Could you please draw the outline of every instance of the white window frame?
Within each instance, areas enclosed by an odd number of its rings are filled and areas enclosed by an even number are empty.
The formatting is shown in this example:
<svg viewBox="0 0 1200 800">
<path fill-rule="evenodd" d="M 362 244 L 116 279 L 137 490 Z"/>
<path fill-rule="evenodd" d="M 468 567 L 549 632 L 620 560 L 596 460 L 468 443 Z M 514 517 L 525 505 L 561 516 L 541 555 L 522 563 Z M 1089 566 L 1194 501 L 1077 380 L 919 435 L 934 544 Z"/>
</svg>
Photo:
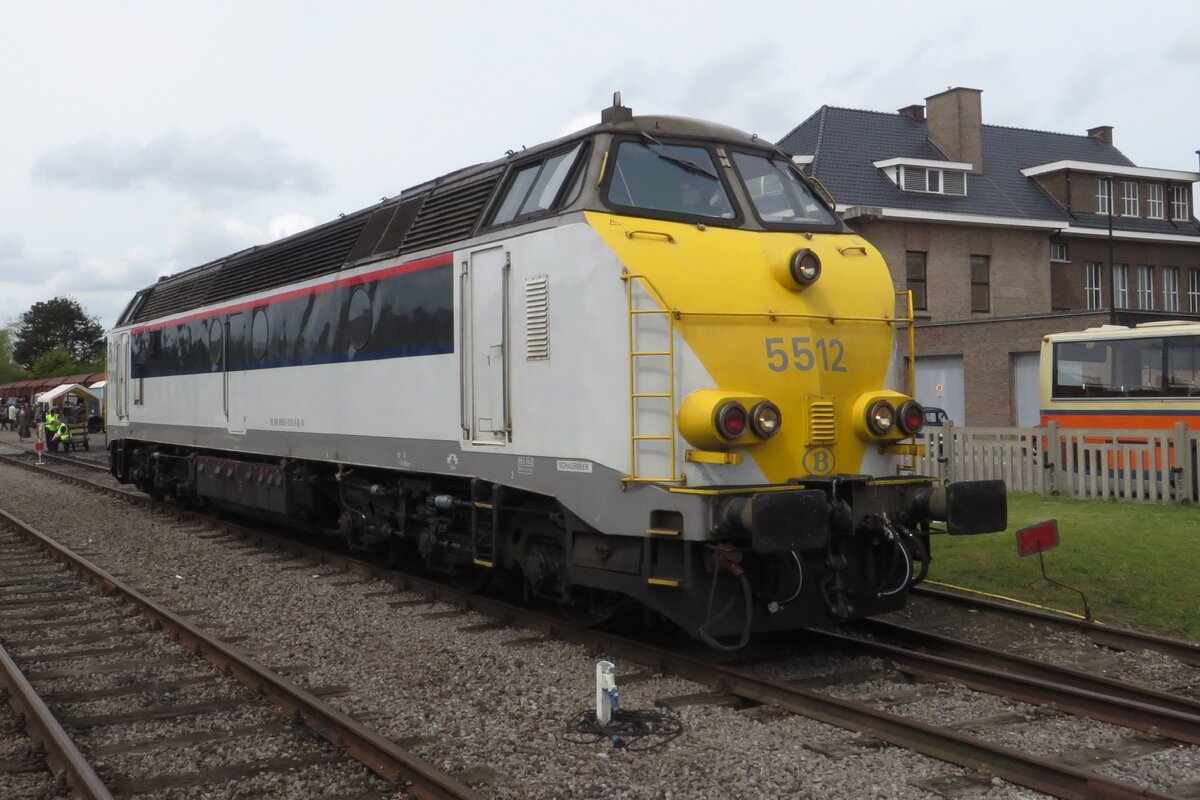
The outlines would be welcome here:
<svg viewBox="0 0 1200 800">
<path fill-rule="evenodd" d="M 1050 242 L 1050 262 L 1061 262 L 1065 263 L 1069 262 L 1068 253 L 1068 245 L 1064 242 Z"/>
<path fill-rule="evenodd" d="M 1123 206 L 1122 211 L 1123 216 L 1135 217 L 1139 216 L 1138 199 L 1138 183 L 1134 181 L 1122 181 L 1122 202 Z"/>
<path fill-rule="evenodd" d="M 1154 293 L 1153 266 L 1145 265 L 1139 265 L 1137 269 L 1137 288 L 1138 310 L 1154 310 Z"/>
<path fill-rule="evenodd" d="M 1147 218 L 1152 219 L 1164 219 L 1164 196 L 1162 184 L 1147 184 Z"/>
<path fill-rule="evenodd" d="M 1097 191 L 1096 195 L 1097 201 L 1097 213 L 1106 215 L 1111 213 L 1111 197 L 1110 192 L 1111 186 L 1111 182 L 1104 178 L 1097 178 Z"/>
<path fill-rule="evenodd" d="M 1129 307 L 1128 300 L 1128 264 L 1115 264 L 1113 267 L 1113 292 L 1114 308 L 1125 309 Z"/>
<path fill-rule="evenodd" d="M 1190 216 L 1189 213 L 1189 201 L 1190 187 L 1174 186 L 1171 189 L 1171 208 L 1172 219 L 1177 220 L 1188 220 Z"/>
<path fill-rule="evenodd" d="M 1189 312 L 1200 314 L 1200 268 L 1191 268 L 1188 272 L 1188 292 Z"/>
<path fill-rule="evenodd" d="M 1103 308 L 1102 273 L 1102 266 L 1100 262 L 1085 262 L 1085 305 L 1088 310 L 1098 310 Z"/>
<path fill-rule="evenodd" d="M 1163 282 L 1163 311 L 1179 311 L 1179 267 L 1163 267 L 1162 272 Z"/>
</svg>

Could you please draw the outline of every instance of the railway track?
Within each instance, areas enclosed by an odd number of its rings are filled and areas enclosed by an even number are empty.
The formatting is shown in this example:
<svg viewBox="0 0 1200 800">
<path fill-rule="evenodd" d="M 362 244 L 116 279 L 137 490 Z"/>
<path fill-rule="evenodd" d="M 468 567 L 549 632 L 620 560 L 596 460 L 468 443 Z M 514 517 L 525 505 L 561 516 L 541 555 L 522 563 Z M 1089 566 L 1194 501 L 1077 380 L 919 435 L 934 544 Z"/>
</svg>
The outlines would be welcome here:
<svg viewBox="0 0 1200 800">
<path fill-rule="evenodd" d="M 405 788 L 415 798 L 479 798 L 471 789 L 328 705 L 317 695 L 337 693 L 338 689 L 307 691 L 202 630 L 6 512 L 0 511 L 0 676 L 14 710 L 24 717 L 29 735 L 42 749 L 53 773 L 65 781 L 73 797 L 104 798 L 151 794 L 190 787 L 213 787 L 214 796 L 295 796 L 297 782 L 309 796 L 379 797 L 381 792 Z M 182 764 L 177 771 L 164 770 L 158 760 Z M 182 760 L 163 753 L 187 753 Z"/>
<path fill-rule="evenodd" d="M 921 599 L 968 609 L 1019 618 L 1052 629 L 1084 635 L 1100 646 L 1122 651 L 1149 650 L 1167 655 L 1191 666 L 1200 667 L 1200 644 L 1116 626 L 1112 626 L 1013 604 L 925 586 L 917 586 L 913 593 Z"/>
<path fill-rule="evenodd" d="M 711 687 L 714 691 L 806 716 L 1056 796 L 1085 798 L 1098 797 L 1162 798 L 1170 796 L 1052 760 L 989 743 L 951 729 L 904 718 L 865 703 L 832 696 L 746 669 L 681 654 L 610 634 L 576 628 L 560 619 L 463 592 L 412 576 L 399 574 L 258 530 L 201 518 L 230 534 L 298 556 L 332 564 L 353 573 L 387 580 L 398 588 L 421 593 L 431 601 L 442 601 L 566 641 L 573 642 Z M 940 655 L 917 664 L 918 654 L 892 644 L 887 659 L 905 662 L 901 669 L 928 679 L 959 681 L 969 686 L 985 672 L 997 683 L 989 691 L 1087 715 L 1194 744 L 1197 705 L 1186 698 L 1124 686 L 1120 690 L 1096 676 L 1043 669 L 1039 662 L 977 652 L 971 657 L 987 665 L 969 664 L 964 643 L 953 642 L 955 649 L 943 641 Z M 162 510 L 174 518 L 190 516 L 176 507 L 157 504 L 144 497 L 70 478 L 76 482 Z M 859 638 L 838 640 L 838 646 L 849 649 L 884 646 Z M 859 632 L 876 637 L 901 635 L 895 630 L 876 628 Z M 946 662 L 954 661 L 953 671 L 934 674 L 928 664 L 940 662 L 939 669 L 948 669 Z M 920 648 L 938 649 L 926 638 Z M 956 660 L 945 656 L 953 648 Z M 1073 686 L 1078 679 L 1086 688 Z"/>
</svg>

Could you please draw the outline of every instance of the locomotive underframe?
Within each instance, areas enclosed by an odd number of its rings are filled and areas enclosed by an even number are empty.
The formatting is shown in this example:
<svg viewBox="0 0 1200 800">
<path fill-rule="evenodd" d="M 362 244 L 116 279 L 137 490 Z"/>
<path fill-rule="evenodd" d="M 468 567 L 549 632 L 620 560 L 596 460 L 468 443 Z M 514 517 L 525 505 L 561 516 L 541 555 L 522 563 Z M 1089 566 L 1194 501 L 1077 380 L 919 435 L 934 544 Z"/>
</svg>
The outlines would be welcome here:
<svg viewBox="0 0 1200 800">
<path fill-rule="evenodd" d="M 489 584 L 568 608 L 596 620 L 635 602 L 714 644 L 719 636 L 745 639 L 751 631 L 783 630 L 849 620 L 898 609 L 904 606 L 913 576 L 928 565 L 930 519 L 956 516 L 949 527 L 963 533 L 996 529 L 988 499 L 1003 498 L 1002 485 L 959 484 L 958 499 L 934 498 L 933 479 L 845 476 L 789 486 L 714 489 L 703 496 L 711 523 L 706 541 L 677 536 L 675 512 L 664 511 L 652 518 L 650 530 L 623 536 L 601 533 L 562 506 L 556 498 L 478 479 L 230 453 L 125 439 L 112 443 L 110 458 L 113 475 L 154 496 L 235 512 L 283 524 L 345 543 L 352 551 L 445 574 L 467 588 L 480 589 Z"/>
</svg>

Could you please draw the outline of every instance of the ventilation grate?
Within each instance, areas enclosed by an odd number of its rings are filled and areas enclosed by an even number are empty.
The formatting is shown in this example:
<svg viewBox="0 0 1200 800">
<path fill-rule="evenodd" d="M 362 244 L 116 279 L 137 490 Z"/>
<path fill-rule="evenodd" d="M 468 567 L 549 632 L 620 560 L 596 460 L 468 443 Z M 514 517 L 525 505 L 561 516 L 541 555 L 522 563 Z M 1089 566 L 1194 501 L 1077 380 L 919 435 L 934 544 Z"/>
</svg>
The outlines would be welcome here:
<svg viewBox="0 0 1200 800">
<path fill-rule="evenodd" d="M 526 337 L 526 360 L 544 360 L 549 358 L 550 344 L 549 340 L 548 299 L 548 276 L 542 275 L 526 279 L 525 285 Z"/>
<path fill-rule="evenodd" d="M 210 266 L 189 272 L 182 276 L 165 280 L 153 286 L 143 300 L 132 322 L 143 322 L 182 312 L 204 304 L 205 298 L 221 268 L 221 262 Z"/>
<path fill-rule="evenodd" d="M 339 224 L 324 226 L 312 235 L 295 237 L 287 242 L 258 248 L 226 261 L 222 266 L 218 277 L 207 296 L 206 303 L 213 303 L 339 271 L 370 217 L 359 215 L 352 219 L 339 220 Z"/>
<path fill-rule="evenodd" d="M 834 403 L 832 399 L 816 398 L 809 398 L 809 435 L 810 443 L 816 445 L 833 445 L 836 441 Z"/>
<path fill-rule="evenodd" d="M 420 250 L 467 238 L 474 230 L 495 187 L 500 175 L 499 169 L 472 183 L 449 188 L 441 192 L 437 190 L 426 198 L 403 241 L 402 251 Z"/>
</svg>

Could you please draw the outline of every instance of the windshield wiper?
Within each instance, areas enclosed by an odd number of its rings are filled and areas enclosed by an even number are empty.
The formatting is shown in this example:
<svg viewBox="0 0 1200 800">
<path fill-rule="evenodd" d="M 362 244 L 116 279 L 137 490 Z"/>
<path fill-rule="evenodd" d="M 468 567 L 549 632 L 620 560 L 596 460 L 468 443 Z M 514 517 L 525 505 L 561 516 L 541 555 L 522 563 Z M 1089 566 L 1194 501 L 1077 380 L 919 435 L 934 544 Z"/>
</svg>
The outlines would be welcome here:
<svg viewBox="0 0 1200 800">
<path fill-rule="evenodd" d="M 667 150 L 668 152 L 653 151 L 657 157 L 675 164 L 687 171 L 704 176 L 715 181 L 719 181 L 718 176 L 692 161 L 677 155 L 669 151 L 669 147 L 646 132 L 641 132 L 641 136 L 651 143 Z"/>
</svg>

